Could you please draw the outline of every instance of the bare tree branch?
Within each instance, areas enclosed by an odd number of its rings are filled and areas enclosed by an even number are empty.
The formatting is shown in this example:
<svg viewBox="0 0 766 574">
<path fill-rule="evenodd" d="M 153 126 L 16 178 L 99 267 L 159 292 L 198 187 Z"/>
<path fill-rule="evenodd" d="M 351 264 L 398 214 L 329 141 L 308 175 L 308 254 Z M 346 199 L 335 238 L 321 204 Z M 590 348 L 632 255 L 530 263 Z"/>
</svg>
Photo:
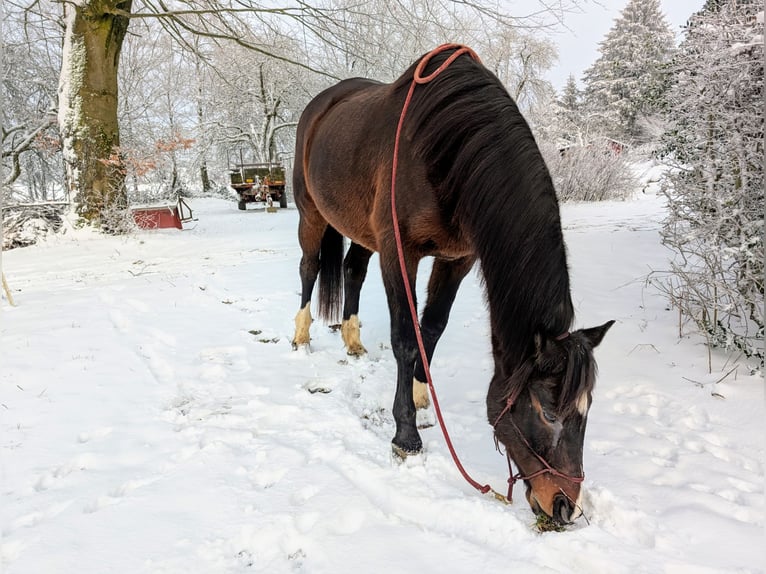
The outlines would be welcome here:
<svg viewBox="0 0 766 574">
<path fill-rule="evenodd" d="M 32 130 L 19 142 L 15 144 L 12 148 L 7 150 L 2 149 L 2 158 L 10 158 L 11 166 L 11 171 L 2 182 L 2 186 L 7 186 L 17 180 L 21 173 L 21 168 L 19 159 L 22 153 L 30 149 L 32 145 L 40 134 L 56 123 L 56 118 L 55 114 L 50 114 L 45 117 L 41 123 Z M 17 126 L 7 131 L 3 128 L 1 141 L 6 141 L 8 135 L 17 131 L 23 131 L 27 126 Z"/>
</svg>

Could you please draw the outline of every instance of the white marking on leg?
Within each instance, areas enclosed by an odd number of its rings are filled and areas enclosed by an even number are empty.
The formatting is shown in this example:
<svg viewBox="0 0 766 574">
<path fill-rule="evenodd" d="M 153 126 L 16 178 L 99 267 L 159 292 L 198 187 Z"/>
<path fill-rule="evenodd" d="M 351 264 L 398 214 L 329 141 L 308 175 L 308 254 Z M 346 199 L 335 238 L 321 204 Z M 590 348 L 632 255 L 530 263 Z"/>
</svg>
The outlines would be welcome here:
<svg viewBox="0 0 766 574">
<path fill-rule="evenodd" d="M 310 326 L 313 320 L 311 316 L 310 307 L 310 300 L 297 314 L 295 318 L 295 335 L 293 341 L 293 346 L 297 348 L 303 345 L 308 345 L 310 341 L 310 336 L 309 332 Z"/>
<path fill-rule="evenodd" d="M 414 378 L 413 379 L 413 399 L 416 409 L 427 409 L 430 405 L 430 399 L 428 385 Z"/>
<path fill-rule="evenodd" d="M 365 354 L 367 352 L 360 339 L 360 323 L 357 315 L 352 315 L 348 320 L 344 320 L 341 325 L 341 335 L 349 355 L 358 356 Z"/>
</svg>

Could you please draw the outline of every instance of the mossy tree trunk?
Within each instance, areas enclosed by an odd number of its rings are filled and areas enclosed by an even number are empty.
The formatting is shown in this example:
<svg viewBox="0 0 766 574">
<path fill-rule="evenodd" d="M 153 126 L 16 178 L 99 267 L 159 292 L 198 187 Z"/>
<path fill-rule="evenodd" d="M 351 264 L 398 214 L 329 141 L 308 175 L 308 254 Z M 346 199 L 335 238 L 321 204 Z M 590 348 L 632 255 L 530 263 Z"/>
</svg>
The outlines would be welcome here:
<svg viewBox="0 0 766 574">
<path fill-rule="evenodd" d="M 75 203 L 79 215 L 101 226 L 110 227 L 107 215 L 127 205 L 124 170 L 119 160 L 118 93 L 118 68 L 121 49 L 128 26 L 132 0 L 91 0 L 78 3 L 63 2 L 65 32 L 59 88 L 59 123 L 68 190 Z"/>
</svg>

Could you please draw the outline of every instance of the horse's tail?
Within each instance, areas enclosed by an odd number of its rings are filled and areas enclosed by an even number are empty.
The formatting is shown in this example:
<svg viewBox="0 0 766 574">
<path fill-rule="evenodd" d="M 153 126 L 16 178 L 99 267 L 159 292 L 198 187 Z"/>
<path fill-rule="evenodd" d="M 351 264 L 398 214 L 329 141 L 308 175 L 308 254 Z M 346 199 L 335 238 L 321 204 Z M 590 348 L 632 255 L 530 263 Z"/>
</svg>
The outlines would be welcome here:
<svg viewBox="0 0 766 574">
<path fill-rule="evenodd" d="M 335 229 L 328 225 L 322 238 L 320 250 L 319 293 L 319 317 L 328 322 L 336 322 L 340 314 L 342 301 L 344 240 L 342 235 Z"/>
</svg>

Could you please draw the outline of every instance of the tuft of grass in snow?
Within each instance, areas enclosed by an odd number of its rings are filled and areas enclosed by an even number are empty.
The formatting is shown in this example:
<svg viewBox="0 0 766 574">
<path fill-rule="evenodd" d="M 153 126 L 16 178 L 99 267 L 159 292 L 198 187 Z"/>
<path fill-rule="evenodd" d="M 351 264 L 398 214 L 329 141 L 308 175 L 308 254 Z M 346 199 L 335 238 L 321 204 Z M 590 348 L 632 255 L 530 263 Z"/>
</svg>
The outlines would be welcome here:
<svg viewBox="0 0 766 574">
<path fill-rule="evenodd" d="M 540 533 L 551 532 L 551 531 L 558 532 L 563 532 L 567 529 L 565 526 L 558 523 L 548 516 L 543 513 L 539 513 L 534 524 L 534 528 Z"/>
</svg>

